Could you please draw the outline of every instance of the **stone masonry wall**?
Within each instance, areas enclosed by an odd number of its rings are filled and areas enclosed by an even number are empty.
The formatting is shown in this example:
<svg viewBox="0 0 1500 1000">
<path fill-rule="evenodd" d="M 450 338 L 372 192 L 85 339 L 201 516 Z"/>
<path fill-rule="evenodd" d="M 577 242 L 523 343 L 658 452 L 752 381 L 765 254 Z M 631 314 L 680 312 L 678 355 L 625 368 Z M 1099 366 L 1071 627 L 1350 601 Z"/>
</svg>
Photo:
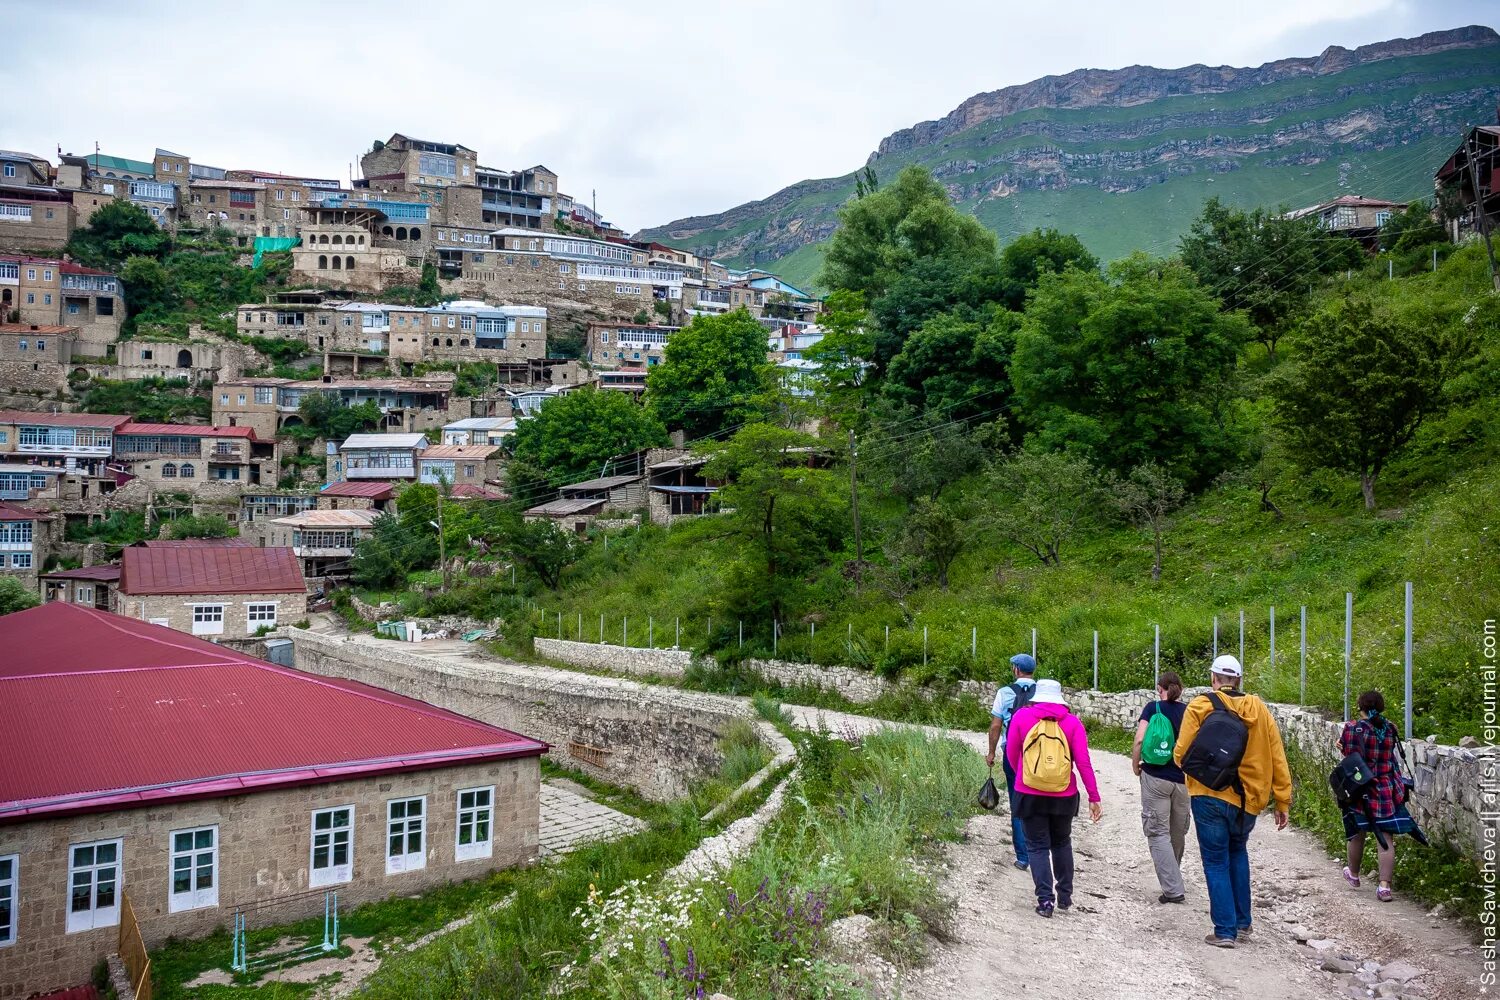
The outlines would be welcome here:
<svg viewBox="0 0 1500 1000">
<path fill-rule="evenodd" d="M 698 779 L 716 773 L 722 761 L 717 738 L 730 721 L 749 717 L 746 705 L 730 699 L 608 677 L 573 677 L 555 670 L 506 662 L 424 656 L 406 650 L 401 643 L 335 638 L 295 628 L 287 630 L 294 643 L 297 669 L 356 680 L 422 700 L 548 742 L 560 762 L 663 802 L 684 796 Z"/>
<path fill-rule="evenodd" d="M 341 913 L 367 901 L 422 892 L 436 886 L 535 860 L 539 842 L 539 763 L 534 757 L 329 782 L 293 788 L 0 826 L 0 854 L 19 856 L 17 943 L 0 950 L 0 998 L 27 997 L 34 992 L 86 982 L 95 962 L 118 949 L 118 925 L 65 934 L 70 845 L 120 838 L 120 888 L 130 899 L 148 948 L 158 947 L 168 936 L 199 936 L 228 925 L 236 907 L 309 892 L 312 811 L 337 806 L 353 806 L 352 881 L 326 887 L 337 890 Z M 217 826 L 217 905 L 170 912 L 171 831 Z M 424 869 L 386 874 L 385 819 L 388 799 L 427 797 L 426 861 Z M 455 856 L 458 790 L 494 785 L 493 856 L 459 862 Z M 321 890 L 247 914 L 249 928 L 311 916 L 324 908 Z"/>
<path fill-rule="evenodd" d="M 1417 781 L 1417 792 L 1409 807 L 1431 840 L 1445 842 L 1470 857 L 1481 856 L 1486 842 L 1481 780 L 1487 763 L 1500 754 L 1495 747 L 1463 748 L 1415 740 L 1403 745 Z M 786 687 L 809 685 L 838 694 L 857 704 L 869 703 L 886 693 L 901 691 L 926 697 L 947 693 L 990 706 L 1001 681 L 963 681 L 946 690 L 904 687 L 863 670 L 770 660 L 745 660 L 746 668 Z M 683 651 L 637 648 L 537 639 L 537 652 L 553 659 L 612 670 L 669 677 L 680 676 L 692 654 Z M 1270 706 L 1289 748 L 1334 767 L 1342 722 L 1327 719 L 1313 709 L 1274 703 Z M 1078 689 L 1067 692 L 1069 706 L 1076 714 L 1132 731 L 1143 706 L 1156 695 L 1151 691 L 1102 692 Z M 1328 794 L 1321 786 L 1303 794 Z M 1186 690 L 1185 699 L 1207 689 Z"/>
</svg>

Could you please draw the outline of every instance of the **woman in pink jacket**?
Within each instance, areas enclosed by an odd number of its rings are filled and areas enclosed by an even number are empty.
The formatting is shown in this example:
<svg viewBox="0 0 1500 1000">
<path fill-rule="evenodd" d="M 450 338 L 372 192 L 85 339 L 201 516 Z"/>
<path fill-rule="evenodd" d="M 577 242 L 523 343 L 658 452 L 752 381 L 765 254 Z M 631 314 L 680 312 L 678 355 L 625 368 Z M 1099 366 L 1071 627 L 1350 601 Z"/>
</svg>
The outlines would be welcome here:
<svg viewBox="0 0 1500 1000">
<path fill-rule="evenodd" d="M 1013 714 L 1007 731 L 1006 754 L 1017 776 L 1017 811 L 1022 823 L 1037 900 L 1036 914 L 1050 919 L 1055 907 L 1066 912 L 1072 907 L 1074 863 L 1071 839 L 1072 822 L 1079 812 L 1078 780 L 1080 776 L 1088 795 L 1091 821 L 1098 823 L 1103 814 L 1083 723 L 1067 709 L 1059 681 L 1041 678 L 1029 704 Z M 1041 739 L 1030 739 L 1033 730 L 1045 719 L 1054 720 L 1061 731 L 1074 772 L 1068 774 L 1066 788 L 1060 791 L 1046 791 L 1029 786 L 1026 779 L 1029 772 L 1034 773 L 1028 760 L 1045 750 Z M 1061 746 L 1054 748 L 1054 754 L 1062 752 Z"/>
</svg>

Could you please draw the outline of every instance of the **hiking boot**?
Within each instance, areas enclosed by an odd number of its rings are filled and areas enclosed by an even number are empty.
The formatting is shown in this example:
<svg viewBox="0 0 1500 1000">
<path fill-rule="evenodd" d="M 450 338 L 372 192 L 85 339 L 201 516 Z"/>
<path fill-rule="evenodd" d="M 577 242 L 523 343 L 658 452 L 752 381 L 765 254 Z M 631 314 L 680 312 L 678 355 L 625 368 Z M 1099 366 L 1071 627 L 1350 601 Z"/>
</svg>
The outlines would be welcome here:
<svg viewBox="0 0 1500 1000">
<path fill-rule="evenodd" d="M 1013 862 L 1014 867 L 1019 870 L 1024 872 L 1029 870 L 1029 863 L 1018 860 Z"/>
<path fill-rule="evenodd" d="M 1044 903 L 1039 903 L 1035 908 L 1035 912 L 1040 916 L 1044 918 L 1052 918 L 1054 911 L 1054 905 L 1049 901 Z"/>
<path fill-rule="evenodd" d="M 1252 935 L 1252 927 L 1242 927 L 1237 929 L 1236 941 L 1242 943 L 1250 943 Z"/>
<path fill-rule="evenodd" d="M 1056 904 L 1056 910 L 1062 912 L 1069 912 L 1074 904 L 1071 898 L 1063 899 L 1064 898 L 1059 898 Z"/>
<path fill-rule="evenodd" d="M 1359 888 L 1361 883 L 1359 876 L 1351 871 L 1350 867 L 1346 866 L 1342 870 L 1342 875 L 1347 884 L 1353 888 Z"/>
<path fill-rule="evenodd" d="M 1205 943 L 1218 948 L 1232 949 L 1236 947 L 1235 939 L 1219 937 L 1210 932 L 1205 939 Z"/>
<path fill-rule="evenodd" d="M 1162 893 L 1159 897 L 1159 903 L 1164 904 L 1183 904 L 1185 901 L 1185 895 L 1169 896 Z"/>
</svg>

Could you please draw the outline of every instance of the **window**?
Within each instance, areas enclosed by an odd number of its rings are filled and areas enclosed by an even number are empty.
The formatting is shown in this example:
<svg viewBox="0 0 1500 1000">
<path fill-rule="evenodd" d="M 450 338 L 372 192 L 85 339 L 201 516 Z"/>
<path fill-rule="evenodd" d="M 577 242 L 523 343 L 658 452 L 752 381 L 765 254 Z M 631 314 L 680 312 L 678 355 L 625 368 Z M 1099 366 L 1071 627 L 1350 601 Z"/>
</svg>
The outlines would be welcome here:
<svg viewBox="0 0 1500 1000">
<path fill-rule="evenodd" d="M 107 297 L 100 297 L 96 299 L 96 315 L 101 316 L 110 316 L 114 315 L 114 302 L 113 298 Z"/>
<path fill-rule="evenodd" d="M 117 925 L 119 921 L 120 862 L 122 840 L 113 840 L 71 845 L 69 853 L 69 906 L 65 931 L 72 933 Z"/>
<path fill-rule="evenodd" d="M 1391 212 L 1387 210 L 1377 212 L 1375 219 L 1377 227 L 1384 227 L 1389 221 L 1391 216 Z"/>
<path fill-rule="evenodd" d="M 169 911 L 174 912 L 218 905 L 217 860 L 218 848 L 218 827 L 211 826 L 197 829 L 174 831 L 171 835 L 171 875 L 169 901 Z"/>
<path fill-rule="evenodd" d="M 22 569 L 28 569 L 32 567 L 33 563 L 33 557 L 31 553 L 16 553 L 12 555 L 11 564 L 13 568 Z"/>
<path fill-rule="evenodd" d="M 452 330 L 456 325 L 456 316 L 448 316 L 447 319 L 447 327 Z"/>
<path fill-rule="evenodd" d="M 53 272 L 49 269 L 45 269 L 43 272 L 43 280 L 49 282 L 53 280 Z"/>
<path fill-rule="evenodd" d="M 45 352 L 46 348 L 46 343 L 45 339 L 41 339 L 39 338 L 36 342 L 36 350 Z"/>
<path fill-rule="evenodd" d="M 565 263 L 559 264 L 559 274 L 567 274 L 571 272 L 571 265 Z"/>
<path fill-rule="evenodd" d="M 180 467 L 179 472 L 180 478 L 193 478 L 195 475 L 195 469 L 193 465 L 189 463 L 183 463 Z"/>
<path fill-rule="evenodd" d="M 224 606 L 220 604 L 205 604 L 201 605 L 193 605 L 193 613 L 192 634 L 196 635 L 215 634 L 222 634 L 224 619 Z"/>
<path fill-rule="evenodd" d="M 27 293 L 27 304 L 35 304 L 35 293 Z"/>
<path fill-rule="evenodd" d="M 36 270 L 33 268 L 27 268 L 27 281 L 36 281 Z"/>
<path fill-rule="evenodd" d="M 242 406 L 246 405 L 247 397 L 245 393 L 240 393 L 237 397 L 238 405 Z"/>
<path fill-rule="evenodd" d="M 220 397 L 220 401 L 221 405 L 227 406 L 229 402 L 229 395 L 226 393 L 222 393 Z"/>
<path fill-rule="evenodd" d="M 284 200 L 285 192 L 283 189 L 276 189 L 274 193 L 274 198 L 279 201 Z"/>
<path fill-rule="evenodd" d="M 416 798 L 392 800 L 388 802 L 386 874 L 391 874 L 425 868 L 425 796 Z"/>
<path fill-rule="evenodd" d="M 353 805 L 315 811 L 312 815 L 311 859 L 309 885 L 313 888 L 352 881 L 352 841 Z"/>
<path fill-rule="evenodd" d="M 24 352 L 28 350 L 28 341 L 25 339 L 20 339 L 18 342 L 18 347 L 19 351 Z"/>
<path fill-rule="evenodd" d="M 276 628 L 278 604 L 274 603 L 255 603 L 247 605 L 247 626 L 249 631 L 253 632 L 263 627 Z"/>
<path fill-rule="evenodd" d="M 81 584 L 76 586 L 75 603 L 86 604 L 92 604 L 94 597 L 94 589 L 92 585 L 83 585 Z"/>
<path fill-rule="evenodd" d="M 4 176 L 9 177 L 16 177 L 16 169 L 14 163 L 6 163 L 4 166 Z"/>
<path fill-rule="evenodd" d="M 12 944 L 16 941 L 16 926 L 19 855 L 0 856 L 0 947 Z"/>
<path fill-rule="evenodd" d="M 44 293 L 43 300 L 44 298 L 44 305 L 52 305 L 52 297 L 51 293 Z"/>
<path fill-rule="evenodd" d="M 608 344 L 610 341 L 610 335 L 609 331 L 606 330 L 600 331 L 599 340 L 601 344 Z"/>
<path fill-rule="evenodd" d="M 455 860 L 460 861 L 492 857 L 492 834 L 491 830 L 493 786 L 487 787 L 462 790 L 458 791 L 458 806 Z"/>
</svg>

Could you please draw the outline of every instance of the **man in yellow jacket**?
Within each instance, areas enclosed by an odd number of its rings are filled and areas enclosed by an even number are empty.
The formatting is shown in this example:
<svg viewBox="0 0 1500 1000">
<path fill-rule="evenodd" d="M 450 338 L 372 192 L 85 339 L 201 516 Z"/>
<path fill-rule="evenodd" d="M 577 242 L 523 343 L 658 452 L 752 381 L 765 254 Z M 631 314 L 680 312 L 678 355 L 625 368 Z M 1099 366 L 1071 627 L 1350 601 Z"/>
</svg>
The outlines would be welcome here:
<svg viewBox="0 0 1500 1000">
<path fill-rule="evenodd" d="M 1187 707 L 1174 752 L 1174 761 L 1181 767 L 1206 717 L 1215 709 L 1215 699 L 1244 723 L 1248 736 L 1238 771 L 1238 786 L 1215 791 L 1187 773 L 1186 780 L 1208 891 L 1213 932 L 1205 938 L 1207 944 L 1228 949 L 1251 933 L 1250 871 L 1246 844 L 1258 816 L 1274 798 L 1276 828 L 1281 831 L 1287 825 L 1292 793 L 1290 772 L 1278 725 L 1262 699 L 1239 691 L 1243 667 L 1233 655 L 1217 656 L 1211 667 L 1211 683 L 1216 698 L 1200 694 Z"/>
</svg>

